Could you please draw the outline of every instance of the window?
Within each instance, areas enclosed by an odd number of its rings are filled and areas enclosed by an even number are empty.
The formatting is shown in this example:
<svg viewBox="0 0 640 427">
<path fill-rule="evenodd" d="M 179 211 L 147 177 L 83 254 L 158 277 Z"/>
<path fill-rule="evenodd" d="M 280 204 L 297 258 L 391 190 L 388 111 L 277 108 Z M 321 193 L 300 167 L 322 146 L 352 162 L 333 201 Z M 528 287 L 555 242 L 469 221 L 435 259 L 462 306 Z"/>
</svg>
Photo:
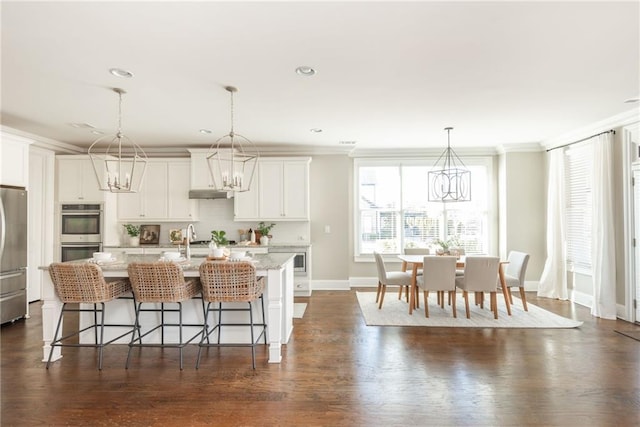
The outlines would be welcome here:
<svg viewBox="0 0 640 427">
<path fill-rule="evenodd" d="M 387 254 L 400 254 L 406 246 L 432 246 L 435 239 L 448 240 L 453 239 L 468 253 L 488 253 L 489 232 L 488 225 L 488 216 L 491 160 L 487 158 L 475 158 L 465 162 L 472 175 L 472 200 L 468 202 L 428 202 L 427 175 L 435 159 L 419 161 L 411 160 L 379 160 L 359 159 L 355 160 L 356 206 L 355 230 L 356 234 L 355 256 L 371 254 L 375 251 Z"/>
<path fill-rule="evenodd" d="M 585 143 L 565 149 L 565 189 L 566 193 L 567 255 L 568 267 L 570 271 L 581 270 L 591 271 L 591 238 L 592 194 L 591 190 L 592 170 L 592 143 Z"/>
</svg>

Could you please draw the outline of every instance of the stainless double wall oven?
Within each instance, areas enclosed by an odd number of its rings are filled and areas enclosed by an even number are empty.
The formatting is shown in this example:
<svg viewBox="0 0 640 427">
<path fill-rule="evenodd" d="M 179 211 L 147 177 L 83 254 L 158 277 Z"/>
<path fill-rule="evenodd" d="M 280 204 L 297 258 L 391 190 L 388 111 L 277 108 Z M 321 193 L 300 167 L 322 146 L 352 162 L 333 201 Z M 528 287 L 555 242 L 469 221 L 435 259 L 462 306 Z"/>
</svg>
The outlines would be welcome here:
<svg viewBox="0 0 640 427">
<path fill-rule="evenodd" d="M 99 203 L 94 204 L 60 204 L 60 229 L 61 261 L 67 261 L 90 258 L 93 256 L 93 252 L 98 252 L 102 250 L 103 234 L 103 205 Z"/>
</svg>

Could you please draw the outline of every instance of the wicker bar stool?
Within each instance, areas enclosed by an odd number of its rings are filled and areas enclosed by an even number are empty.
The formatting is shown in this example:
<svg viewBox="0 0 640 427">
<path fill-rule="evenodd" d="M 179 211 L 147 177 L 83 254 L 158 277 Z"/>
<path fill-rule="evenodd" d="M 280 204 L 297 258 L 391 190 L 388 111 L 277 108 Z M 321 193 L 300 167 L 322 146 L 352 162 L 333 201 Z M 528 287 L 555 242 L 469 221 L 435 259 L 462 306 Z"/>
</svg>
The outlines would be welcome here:
<svg viewBox="0 0 640 427">
<path fill-rule="evenodd" d="M 182 303 L 199 295 L 202 291 L 197 277 L 185 279 L 182 268 L 178 264 L 171 262 L 153 262 L 151 263 L 129 263 L 128 268 L 128 273 L 136 302 L 136 320 L 125 368 L 129 367 L 131 351 L 135 347 L 147 347 L 178 348 L 180 356 L 180 369 L 183 370 L 183 348 L 203 332 L 200 331 L 186 341 L 183 337 L 183 326 L 197 326 L 202 329 L 202 323 L 194 324 L 187 324 L 183 323 Z M 160 323 L 154 326 L 143 334 L 141 333 L 140 316 L 141 312 L 160 312 Z M 164 343 L 164 327 L 177 327 L 179 332 L 179 338 L 177 343 Z M 161 330 L 161 343 L 143 343 L 142 338 L 159 329 Z M 178 323 L 170 323 L 165 320 L 165 313 L 178 313 Z M 144 303 L 160 304 L 160 308 L 141 308 Z M 166 308 L 165 303 L 176 303 L 178 308 Z M 204 313 L 204 302 L 202 302 L 203 309 Z"/>
<path fill-rule="evenodd" d="M 99 352 L 98 370 L 102 370 L 103 354 L 103 347 L 133 332 L 131 324 L 105 324 L 105 303 L 126 295 L 131 291 L 131 285 L 127 279 L 105 282 L 102 271 L 97 265 L 88 263 L 75 264 L 61 263 L 52 263 L 49 267 L 49 273 L 53 283 L 56 294 L 63 303 L 59 318 L 52 342 L 46 366 L 48 370 L 55 347 L 93 347 L 98 348 Z M 65 336 L 59 337 L 64 312 L 90 312 L 94 314 L 93 324 Z M 68 339 L 90 329 L 94 330 L 95 344 L 63 343 Z M 127 327 L 128 331 L 104 343 L 104 327 Z M 93 308 L 69 308 L 68 304 L 93 304 Z M 100 313 L 100 322 L 98 322 L 98 313 Z"/>
<path fill-rule="evenodd" d="M 196 369 L 199 368 L 202 349 L 206 347 L 252 347 L 252 367 L 256 369 L 255 354 L 255 348 L 262 336 L 267 345 L 265 313 L 263 297 L 264 285 L 264 278 L 256 276 L 255 266 L 248 262 L 217 262 L 203 262 L 200 266 L 200 277 L 203 293 L 203 300 L 207 302 L 204 327 L 197 358 Z M 246 326 L 250 328 L 251 336 L 251 343 L 220 343 L 221 326 Z M 222 311 L 240 312 L 245 311 L 249 313 L 249 323 L 222 323 Z M 261 303 L 262 323 L 254 323 L 251 303 L 259 299 Z M 223 308 L 222 304 L 231 302 L 237 303 L 242 302 L 247 303 L 248 308 Z M 207 320 L 210 312 L 218 313 L 217 324 L 210 329 Z M 215 344 L 209 342 L 209 336 L 217 330 L 217 340 Z M 256 338 L 254 330 L 257 326 L 260 332 Z"/>
</svg>

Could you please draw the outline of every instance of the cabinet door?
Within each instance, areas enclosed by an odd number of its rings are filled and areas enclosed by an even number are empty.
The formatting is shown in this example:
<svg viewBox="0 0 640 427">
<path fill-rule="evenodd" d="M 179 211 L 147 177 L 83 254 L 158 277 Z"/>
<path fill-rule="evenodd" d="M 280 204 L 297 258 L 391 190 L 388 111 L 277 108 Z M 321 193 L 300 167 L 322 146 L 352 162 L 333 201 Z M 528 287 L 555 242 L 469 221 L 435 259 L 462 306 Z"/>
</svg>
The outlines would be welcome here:
<svg viewBox="0 0 640 427">
<path fill-rule="evenodd" d="M 262 164 L 257 164 L 256 169 L 251 186 L 249 191 L 243 192 L 235 193 L 234 198 L 234 220 L 238 221 L 243 220 L 257 220 L 260 218 L 259 205 L 260 169 Z"/>
<path fill-rule="evenodd" d="M 84 201 L 103 201 L 105 196 L 105 192 L 101 191 L 96 176 L 96 172 L 90 159 L 86 159 L 81 161 L 80 194 Z M 104 178 L 104 169 L 103 164 L 99 163 L 97 166 L 98 170 L 98 174 Z"/>
<path fill-rule="evenodd" d="M 309 203 L 308 190 L 308 164 L 305 162 L 289 162 L 285 161 L 283 164 L 283 207 L 284 217 L 288 219 L 292 219 L 309 220 L 309 211 L 308 207 Z"/>
<path fill-rule="evenodd" d="M 168 165 L 168 219 L 172 219 L 184 221 L 190 221 L 197 219 L 197 201 L 189 199 L 188 194 L 190 187 L 190 163 L 187 161 L 171 161 Z"/>
<path fill-rule="evenodd" d="M 143 188 L 140 193 L 142 202 L 142 215 L 143 219 L 168 219 L 168 213 L 167 192 L 168 184 L 168 166 L 166 162 L 148 162 L 146 170 L 146 175 L 144 179 Z"/>
<path fill-rule="evenodd" d="M 0 158 L 0 184 L 22 187 L 28 187 L 29 167 L 29 143 L 20 141 L 13 140 L 12 136 L 2 133 L 2 144 L 0 144 L 1 153 Z"/>
<path fill-rule="evenodd" d="M 283 205 L 283 165 L 282 161 L 265 161 L 260 162 L 259 177 L 259 216 L 264 219 L 275 220 L 280 219 L 284 216 Z"/>
<path fill-rule="evenodd" d="M 213 187 L 211 176 L 207 162 L 207 152 L 195 152 L 191 151 L 190 189 L 209 189 Z"/>
<path fill-rule="evenodd" d="M 78 201 L 85 202 L 103 202 L 105 197 L 104 192 L 100 191 L 93 165 L 90 159 L 85 157 L 76 159 L 70 158 L 59 159 L 57 164 L 58 170 L 57 179 L 58 201 L 65 202 L 65 201 L 74 202 Z M 103 167 L 98 172 L 103 174 Z"/>
<path fill-rule="evenodd" d="M 139 193 L 118 193 L 117 197 L 118 209 L 118 220 L 129 220 L 138 221 L 144 218 L 143 217 L 141 195 L 144 190 L 144 183 Z"/>
<path fill-rule="evenodd" d="M 82 187 L 82 178 L 83 168 L 81 160 L 61 159 L 57 159 L 57 195 L 58 201 L 64 202 L 69 201 L 82 201 L 83 199 L 81 187 Z"/>
</svg>

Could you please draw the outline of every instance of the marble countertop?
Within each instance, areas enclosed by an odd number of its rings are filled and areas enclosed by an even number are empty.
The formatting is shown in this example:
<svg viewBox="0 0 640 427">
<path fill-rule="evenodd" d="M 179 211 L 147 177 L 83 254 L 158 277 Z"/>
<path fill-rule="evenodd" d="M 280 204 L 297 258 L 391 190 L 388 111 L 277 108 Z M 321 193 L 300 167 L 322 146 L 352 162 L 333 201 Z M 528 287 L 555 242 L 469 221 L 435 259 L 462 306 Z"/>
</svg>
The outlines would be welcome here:
<svg viewBox="0 0 640 427">
<path fill-rule="evenodd" d="M 127 265 L 133 262 L 154 262 L 163 260 L 157 255 L 149 255 L 127 254 L 122 253 L 117 255 L 112 261 L 98 261 L 88 260 L 97 263 L 105 273 L 111 272 L 126 271 Z M 283 268 L 285 264 L 293 258 L 293 254 L 279 253 L 271 254 L 256 254 L 248 260 L 254 264 L 257 271 L 274 270 L 278 270 Z M 190 260 L 176 261 L 185 272 L 194 271 L 198 271 L 200 264 L 206 260 L 206 256 L 192 256 Z M 81 263 L 89 261 L 85 260 L 69 261 L 71 263 Z M 39 268 L 46 270 L 49 266 L 44 266 Z M 215 261 L 218 262 L 229 262 L 227 261 Z"/>
<path fill-rule="evenodd" d="M 284 242 L 282 243 L 271 243 L 268 245 L 250 245 L 236 244 L 224 246 L 228 248 L 241 248 L 249 250 L 253 249 L 262 248 L 268 249 L 270 247 L 276 248 L 299 247 L 307 248 L 312 246 L 309 242 Z M 155 245 L 151 245 L 147 244 L 138 246 L 122 245 L 104 245 L 105 248 L 135 249 L 140 248 L 149 248 L 172 249 L 176 249 L 179 245 L 167 242 L 168 243 L 162 243 Z M 208 248 L 208 243 L 197 243 L 195 244 L 190 244 L 191 248 Z M 180 245 L 180 246 L 184 247 L 184 245 Z"/>
</svg>

